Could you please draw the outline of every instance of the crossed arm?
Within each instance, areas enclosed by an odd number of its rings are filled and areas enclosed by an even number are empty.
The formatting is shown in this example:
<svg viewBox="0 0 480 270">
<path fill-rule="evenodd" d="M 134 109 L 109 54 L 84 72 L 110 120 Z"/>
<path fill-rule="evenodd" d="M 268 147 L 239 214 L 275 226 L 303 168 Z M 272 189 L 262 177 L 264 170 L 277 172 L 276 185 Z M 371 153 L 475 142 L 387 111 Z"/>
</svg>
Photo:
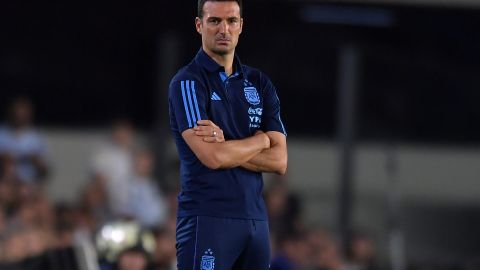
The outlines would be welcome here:
<svg viewBox="0 0 480 270">
<path fill-rule="evenodd" d="M 257 172 L 267 172 L 276 173 L 282 175 L 286 174 L 287 164 L 287 150 L 286 139 L 285 135 L 279 132 L 275 131 L 270 131 L 265 133 L 270 139 L 270 147 L 264 150 L 246 162 L 241 164 L 242 167 L 249 170 Z"/>
<path fill-rule="evenodd" d="M 253 136 L 240 140 L 235 140 L 225 141 L 222 130 L 212 122 L 208 120 L 200 120 L 195 128 L 186 130 L 182 134 L 182 136 L 192 150 L 203 164 L 212 169 L 231 168 L 240 166 L 248 170 L 259 172 L 272 172 L 283 175 L 286 171 L 287 165 L 287 151 L 285 135 L 279 132 L 271 131 L 265 133 L 260 131 Z M 214 130 L 217 136 L 212 136 Z"/>
</svg>

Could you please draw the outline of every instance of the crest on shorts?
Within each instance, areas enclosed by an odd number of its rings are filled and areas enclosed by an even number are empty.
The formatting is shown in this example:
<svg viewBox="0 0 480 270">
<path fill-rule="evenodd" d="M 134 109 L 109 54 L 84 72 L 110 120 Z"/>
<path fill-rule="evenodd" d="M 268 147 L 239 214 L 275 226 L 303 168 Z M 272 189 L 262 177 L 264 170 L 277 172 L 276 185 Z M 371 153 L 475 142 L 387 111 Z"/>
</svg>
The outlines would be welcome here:
<svg viewBox="0 0 480 270">
<path fill-rule="evenodd" d="M 260 99 L 257 91 L 255 87 L 251 86 L 247 87 L 245 87 L 244 90 L 245 96 L 248 102 L 253 105 L 257 105 L 260 103 Z"/>
<path fill-rule="evenodd" d="M 215 264 L 215 258 L 213 255 L 213 251 L 210 249 L 209 249 L 203 254 L 206 254 L 202 256 L 201 265 L 200 263 L 201 268 L 199 269 L 204 270 L 214 270 Z"/>
</svg>

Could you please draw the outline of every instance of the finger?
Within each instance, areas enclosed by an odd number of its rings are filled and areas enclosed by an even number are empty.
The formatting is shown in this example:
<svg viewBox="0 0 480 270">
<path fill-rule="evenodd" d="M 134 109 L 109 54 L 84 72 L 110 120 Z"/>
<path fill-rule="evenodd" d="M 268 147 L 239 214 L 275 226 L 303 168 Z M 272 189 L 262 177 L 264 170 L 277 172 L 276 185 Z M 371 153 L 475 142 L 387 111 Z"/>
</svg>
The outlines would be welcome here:
<svg viewBox="0 0 480 270">
<path fill-rule="evenodd" d="M 209 126 L 197 126 L 193 129 L 196 131 L 208 132 L 212 132 L 213 129 L 215 129 Z"/>
<path fill-rule="evenodd" d="M 215 137 L 205 137 L 204 136 L 203 141 L 210 143 L 214 143 L 217 142 L 217 138 Z"/>
<path fill-rule="evenodd" d="M 210 130 L 213 128 L 209 126 L 195 126 L 194 129 L 195 131 Z"/>
<path fill-rule="evenodd" d="M 217 139 L 217 142 L 223 142 L 225 141 L 223 133 L 224 132 L 220 130 L 216 133 L 218 134 L 214 137 Z"/>
<path fill-rule="evenodd" d="M 200 136 L 207 136 L 211 137 L 212 132 L 208 130 L 197 130 L 199 131 L 195 131 L 195 135 Z"/>
<path fill-rule="evenodd" d="M 213 122 L 209 120 L 200 120 L 196 122 L 198 123 L 196 124 L 203 126 L 215 126 Z"/>
<path fill-rule="evenodd" d="M 213 122 L 209 120 L 200 120 L 196 122 L 198 123 L 197 124 L 201 126 L 208 126 L 219 129 L 219 127 Z"/>
</svg>

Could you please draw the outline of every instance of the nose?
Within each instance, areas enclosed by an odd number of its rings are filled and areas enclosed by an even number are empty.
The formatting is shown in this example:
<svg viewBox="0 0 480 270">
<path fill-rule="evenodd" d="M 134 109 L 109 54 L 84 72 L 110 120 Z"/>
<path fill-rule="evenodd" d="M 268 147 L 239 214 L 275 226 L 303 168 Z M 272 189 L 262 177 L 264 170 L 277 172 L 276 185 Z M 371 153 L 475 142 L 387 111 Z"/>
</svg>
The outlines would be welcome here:
<svg viewBox="0 0 480 270">
<path fill-rule="evenodd" d="M 219 30 L 221 34 L 229 32 L 228 31 L 228 23 L 226 21 L 222 21 L 219 26 Z"/>
</svg>

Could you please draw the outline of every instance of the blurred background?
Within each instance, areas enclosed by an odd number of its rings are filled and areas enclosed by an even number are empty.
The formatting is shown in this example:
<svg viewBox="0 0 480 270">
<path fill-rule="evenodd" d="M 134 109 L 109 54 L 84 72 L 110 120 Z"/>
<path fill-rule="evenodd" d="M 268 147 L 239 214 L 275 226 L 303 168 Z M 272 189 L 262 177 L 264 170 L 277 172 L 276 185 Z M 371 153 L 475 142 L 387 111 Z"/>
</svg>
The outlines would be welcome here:
<svg viewBox="0 0 480 270">
<path fill-rule="evenodd" d="M 480 269 L 480 114 L 480 32 L 480 2 L 473 0 L 441 0 L 301 1 L 247 0 L 244 4 L 244 28 L 237 51 L 244 63 L 261 69 L 272 78 L 282 103 L 282 116 L 288 132 L 289 168 L 286 176 L 265 175 L 265 196 L 269 211 L 272 246 L 272 269 L 370 269 Z M 167 89 L 169 80 L 178 68 L 188 63 L 200 48 L 201 40 L 194 27 L 197 1 L 77 2 L 41 2 L 3 1 L 0 10 L 1 40 L 0 47 L 0 269 L 86 269 L 175 269 L 175 218 L 179 163 L 168 125 Z"/>
</svg>

